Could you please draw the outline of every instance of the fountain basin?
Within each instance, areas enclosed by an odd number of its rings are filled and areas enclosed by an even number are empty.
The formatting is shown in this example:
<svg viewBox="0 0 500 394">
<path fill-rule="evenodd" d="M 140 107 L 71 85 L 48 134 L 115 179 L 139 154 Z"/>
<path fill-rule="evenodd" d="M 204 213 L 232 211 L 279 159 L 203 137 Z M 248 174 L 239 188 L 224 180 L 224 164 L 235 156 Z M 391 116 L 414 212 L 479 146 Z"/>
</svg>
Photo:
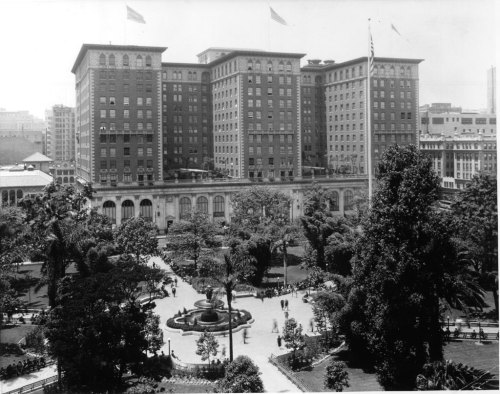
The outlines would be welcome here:
<svg viewBox="0 0 500 394">
<path fill-rule="evenodd" d="M 186 332 L 190 331 L 204 332 L 202 331 L 217 332 L 221 332 L 229 329 L 229 314 L 228 310 L 222 309 L 213 309 L 214 314 L 207 314 L 207 309 L 200 308 L 188 311 L 185 315 L 175 317 L 168 319 L 166 325 L 172 329 L 179 329 Z M 232 310 L 232 328 L 234 329 L 240 326 L 248 324 L 252 320 L 252 316 L 248 311 L 242 310 Z"/>
</svg>

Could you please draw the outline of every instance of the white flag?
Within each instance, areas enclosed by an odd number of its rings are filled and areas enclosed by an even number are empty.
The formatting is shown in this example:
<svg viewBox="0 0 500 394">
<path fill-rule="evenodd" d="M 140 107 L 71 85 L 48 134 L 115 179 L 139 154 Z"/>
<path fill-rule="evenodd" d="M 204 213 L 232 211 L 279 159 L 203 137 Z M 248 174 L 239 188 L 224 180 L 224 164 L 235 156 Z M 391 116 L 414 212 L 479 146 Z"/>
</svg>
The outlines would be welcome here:
<svg viewBox="0 0 500 394">
<path fill-rule="evenodd" d="M 138 23 L 146 24 L 144 23 L 146 23 L 143 16 L 136 11 L 131 8 L 127 5 L 127 19 L 129 19 Z"/>
</svg>

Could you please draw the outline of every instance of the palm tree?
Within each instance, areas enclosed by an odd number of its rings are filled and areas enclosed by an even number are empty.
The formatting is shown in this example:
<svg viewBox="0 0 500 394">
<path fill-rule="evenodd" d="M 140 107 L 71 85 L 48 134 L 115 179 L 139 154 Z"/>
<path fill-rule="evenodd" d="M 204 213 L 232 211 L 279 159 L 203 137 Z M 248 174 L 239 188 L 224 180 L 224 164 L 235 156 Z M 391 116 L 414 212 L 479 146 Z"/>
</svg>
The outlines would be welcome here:
<svg viewBox="0 0 500 394">
<path fill-rule="evenodd" d="M 293 242 L 299 237 L 299 230 L 297 226 L 292 224 L 285 225 L 281 226 L 276 226 L 276 230 L 274 236 L 275 240 L 271 246 L 271 253 L 274 253 L 279 250 L 282 254 L 284 273 L 284 287 L 287 287 L 288 281 L 287 275 L 288 259 L 288 246 Z"/>
</svg>

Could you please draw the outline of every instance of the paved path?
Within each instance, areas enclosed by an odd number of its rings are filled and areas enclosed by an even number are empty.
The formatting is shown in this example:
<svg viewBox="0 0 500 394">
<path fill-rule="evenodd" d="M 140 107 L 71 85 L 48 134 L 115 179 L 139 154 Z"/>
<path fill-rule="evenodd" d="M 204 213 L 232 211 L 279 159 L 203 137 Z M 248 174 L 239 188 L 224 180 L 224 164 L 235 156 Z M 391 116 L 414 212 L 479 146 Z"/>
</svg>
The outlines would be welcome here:
<svg viewBox="0 0 500 394">
<path fill-rule="evenodd" d="M 37 371 L 14 378 L 5 381 L 5 380 L 0 381 L 0 393 L 4 393 L 13 390 L 18 389 L 22 387 L 57 375 L 57 370 L 56 365 L 51 365 Z"/>
<path fill-rule="evenodd" d="M 272 333 L 272 320 L 277 318 L 280 334 L 284 325 L 285 317 L 280 305 L 280 300 L 286 298 L 289 302 L 289 318 L 294 318 L 303 325 L 304 333 L 308 330 L 310 320 L 313 316 L 311 306 L 302 301 L 302 295 L 300 291 L 298 297 L 285 296 L 281 297 L 265 298 L 263 302 L 259 299 L 253 297 L 239 298 L 233 304 L 233 309 L 241 308 L 250 312 L 255 321 L 248 330 L 247 344 L 243 344 L 241 331 L 233 333 L 233 345 L 234 357 L 241 355 L 247 355 L 257 364 L 262 374 L 265 390 L 269 392 L 299 392 L 300 390 L 292 383 L 274 366 L 268 362 L 268 357 L 272 354 L 282 354 L 287 352 L 283 345 L 281 349 L 277 345 L 277 333 Z M 167 355 L 168 351 L 168 338 L 170 338 L 170 345 L 175 354 L 181 361 L 191 363 L 202 363 L 200 356 L 196 355 L 196 343 L 197 335 L 189 335 L 183 336 L 179 333 L 168 331 L 165 324 L 167 320 L 180 310 L 193 308 L 194 302 L 205 297 L 199 294 L 187 283 L 178 278 L 178 285 L 176 297 L 169 297 L 155 301 L 156 305 L 155 312 L 160 315 L 165 344 L 162 349 Z M 226 345 L 226 352 L 229 357 L 229 337 L 217 336 L 221 348 Z M 149 263 L 155 262 L 157 266 L 171 272 L 170 268 L 159 258 L 153 258 Z"/>
</svg>

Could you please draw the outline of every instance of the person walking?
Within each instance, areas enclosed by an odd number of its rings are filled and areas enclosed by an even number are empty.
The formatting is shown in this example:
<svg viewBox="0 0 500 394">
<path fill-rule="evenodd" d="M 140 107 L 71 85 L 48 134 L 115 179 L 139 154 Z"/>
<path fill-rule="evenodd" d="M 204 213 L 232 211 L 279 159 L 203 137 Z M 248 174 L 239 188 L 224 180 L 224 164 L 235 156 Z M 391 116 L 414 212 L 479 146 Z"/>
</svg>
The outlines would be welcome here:
<svg viewBox="0 0 500 394">
<path fill-rule="evenodd" d="M 172 287 L 172 293 L 175 298 L 176 296 L 176 288 L 174 287 Z"/>
<path fill-rule="evenodd" d="M 284 301 L 284 305 L 287 311 L 288 311 L 288 299 L 285 299 Z"/>
<path fill-rule="evenodd" d="M 280 302 L 282 310 L 284 310 L 284 300 L 282 300 L 284 299 L 280 300 Z"/>
<path fill-rule="evenodd" d="M 276 332 L 277 334 L 278 330 L 278 324 L 276 319 L 273 319 L 272 333 Z"/>
<path fill-rule="evenodd" d="M 247 334 L 248 336 L 247 329 L 245 328 L 242 333 L 243 343 L 244 344 L 246 344 Z"/>
<path fill-rule="evenodd" d="M 277 341 L 278 347 L 281 348 L 282 340 L 282 339 L 278 334 Z"/>
<path fill-rule="evenodd" d="M 178 283 L 178 279 L 176 278 L 174 278 L 175 287 L 177 287 Z"/>
<path fill-rule="evenodd" d="M 289 315 L 288 311 L 285 311 L 285 320 L 288 320 Z"/>
</svg>

